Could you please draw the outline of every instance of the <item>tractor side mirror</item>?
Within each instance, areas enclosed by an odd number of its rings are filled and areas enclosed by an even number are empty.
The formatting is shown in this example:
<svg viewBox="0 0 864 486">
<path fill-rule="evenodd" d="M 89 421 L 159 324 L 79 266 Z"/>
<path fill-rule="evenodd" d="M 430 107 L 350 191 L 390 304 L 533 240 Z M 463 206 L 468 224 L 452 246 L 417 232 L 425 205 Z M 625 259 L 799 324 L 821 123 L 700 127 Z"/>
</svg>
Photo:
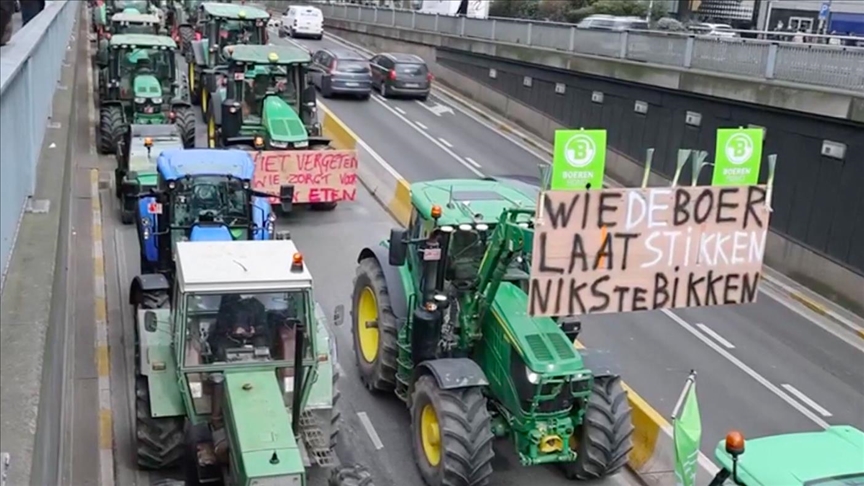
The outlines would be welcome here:
<svg viewBox="0 0 864 486">
<path fill-rule="evenodd" d="M 305 106 L 316 106 L 317 102 L 317 95 L 315 87 L 310 85 L 303 90 L 302 97 L 302 101 Z"/>
<path fill-rule="evenodd" d="M 335 307 L 334 311 L 333 322 L 334 326 L 342 326 L 344 319 L 344 305 L 340 304 Z"/>
<path fill-rule="evenodd" d="M 147 332 L 155 332 L 157 329 L 157 322 L 156 313 L 152 311 L 146 311 L 144 317 L 144 327 Z"/>
<path fill-rule="evenodd" d="M 294 185 L 281 185 L 280 188 L 280 192 L 279 196 L 280 200 L 280 205 L 281 209 L 284 213 L 288 213 L 292 211 L 293 202 L 294 194 Z"/>
<path fill-rule="evenodd" d="M 395 229 L 391 229 L 389 244 L 389 254 L 388 256 L 389 264 L 395 266 L 401 266 L 405 264 L 408 246 L 406 239 L 407 232 L 402 229 Z"/>
</svg>

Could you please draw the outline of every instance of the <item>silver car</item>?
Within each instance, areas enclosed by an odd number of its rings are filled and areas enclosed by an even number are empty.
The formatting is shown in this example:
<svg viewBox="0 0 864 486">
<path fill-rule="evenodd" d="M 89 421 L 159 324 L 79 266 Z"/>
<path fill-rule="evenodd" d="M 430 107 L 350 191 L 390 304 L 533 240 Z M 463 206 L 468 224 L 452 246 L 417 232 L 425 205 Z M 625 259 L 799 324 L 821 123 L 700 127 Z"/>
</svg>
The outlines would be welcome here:
<svg viewBox="0 0 864 486">
<path fill-rule="evenodd" d="M 367 100 L 371 94 L 372 80 L 372 75 L 368 61 L 349 49 L 323 49 L 316 52 L 312 57 L 312 66 L 310 73 L 313 83 L 320 91 L 323 97 L 328 98 L 334 95 L 353 95 Z"/>
</svg>

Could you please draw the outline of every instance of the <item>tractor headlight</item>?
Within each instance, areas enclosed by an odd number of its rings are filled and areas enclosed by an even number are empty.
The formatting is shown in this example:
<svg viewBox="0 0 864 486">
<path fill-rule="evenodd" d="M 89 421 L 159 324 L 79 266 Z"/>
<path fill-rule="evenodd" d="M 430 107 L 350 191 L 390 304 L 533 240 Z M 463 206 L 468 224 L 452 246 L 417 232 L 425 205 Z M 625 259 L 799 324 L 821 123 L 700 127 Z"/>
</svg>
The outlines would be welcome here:
<svg viewBox="0 0 864 486">
<path fill-rule="evenodd" d="M 526 376 L 529 382 L 536 385 L 540 382 L 540 376 L 536 373 L 526 366 Z"/>
<path fill-rule="evenodd" d="M 133 101 L 137 104 L 144 104 L 146 101 L 146 99 L 142 97 L 136 97 Z"/>
<path fill-rule="evenodd" d="M 148 240 L 150 237 L 150 230 L 148 226 L 145 226 L 142 230 L 142 236 L 144 240 Z"/>
<path fill-rule="evenodd" d="M 270 145 L 274 148 L 283 149 L 287 149 L 289 143 L 285 142 L 279 142 L 271 140 Z"/>
<path fill-rule="evenodd" d="M 268 221 L 265 226 L 267 232 L 272 234 L 275 230 L 275 225 L 272 221 Z"/>
<path fill-rule="evenodd" d="M 163 102 L 163 98 L 159 97 L 155 98 L 153 98 L 152 101 L 155 104 L 162 104 Z"/>
<path fill-rule="evenodd" d="M 150 220 L 147 218 L 142 218 L 141 221 L 142 226 L 146 227 L 150 225 Z"/>
<path fill-rule="evenodd" d="M 300 148 L 305 148 L 309 146 L 308 141 L 301 141 L 303 142 L 298 142 L 294 143 L 294 147 L 299 149 Z"/>
</svg>

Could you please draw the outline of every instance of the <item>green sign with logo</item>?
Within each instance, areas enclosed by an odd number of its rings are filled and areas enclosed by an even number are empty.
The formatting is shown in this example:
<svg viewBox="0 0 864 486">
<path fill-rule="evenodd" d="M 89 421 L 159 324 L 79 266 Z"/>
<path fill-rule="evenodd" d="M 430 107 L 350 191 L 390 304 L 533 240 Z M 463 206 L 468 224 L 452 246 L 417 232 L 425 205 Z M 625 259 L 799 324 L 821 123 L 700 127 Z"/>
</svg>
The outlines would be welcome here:
<svg viewBox="0 0 864 486">
<path fill-rule="evenodd" d="M 551 190 L 567 190 L 602 189 L 604 176 L 607 138 L 606 130 L 557 130 L 555 135 L 551 184 Z"/>
<path fill-rule="evenodd" d="M 717 137 L 715 163 L 712 181 L 712 185 L 719 186 L 741 186 L 758 184 L 762 155 L 764 130 L 760 128 L 738 128 L 736 129 L 717 129 Z"/>
</svg>

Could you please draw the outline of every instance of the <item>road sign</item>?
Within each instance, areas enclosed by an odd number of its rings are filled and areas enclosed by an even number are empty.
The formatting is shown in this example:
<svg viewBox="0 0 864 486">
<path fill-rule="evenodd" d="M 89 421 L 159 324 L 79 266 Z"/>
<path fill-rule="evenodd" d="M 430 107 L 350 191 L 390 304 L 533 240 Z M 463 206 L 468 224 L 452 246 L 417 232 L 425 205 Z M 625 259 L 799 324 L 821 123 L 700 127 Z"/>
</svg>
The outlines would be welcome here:
<svg viewBox="0 0 864 486">
<path fill-rule="evenodd" d="M 823 2 L 821 5 L 818 18 L 821 20 L 825 20 L 829 17 L 830 9 L 830 2 Z"/>
<path fill-rule="evenodd" d="M 555 137 L 551 186 L 551 190 L 584 190 L 588 184 L 593 189 L 602 189 L 603 178 L 605 166 L 606 140 L 606 130 L 579 130 L 556 130 Z"/>
</svg>

